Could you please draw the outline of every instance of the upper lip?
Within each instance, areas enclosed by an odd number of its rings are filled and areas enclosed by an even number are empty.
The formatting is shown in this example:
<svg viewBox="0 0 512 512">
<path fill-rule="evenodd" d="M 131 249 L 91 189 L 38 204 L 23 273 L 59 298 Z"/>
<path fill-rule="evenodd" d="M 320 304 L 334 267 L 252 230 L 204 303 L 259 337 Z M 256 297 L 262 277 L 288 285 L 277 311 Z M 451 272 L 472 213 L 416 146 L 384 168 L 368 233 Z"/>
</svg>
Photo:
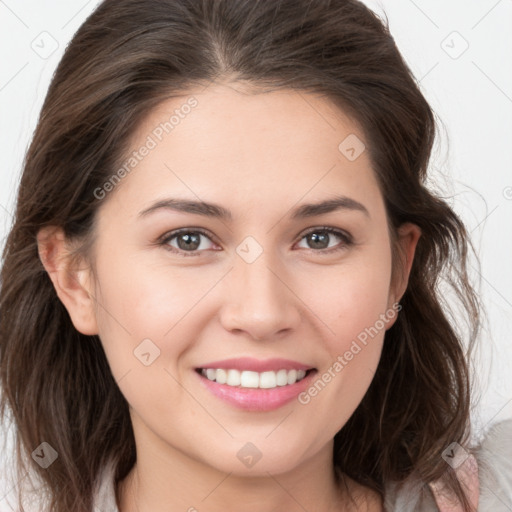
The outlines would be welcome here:
<svg viewBox="0 0 512 512">
<path fill-rule="evenodd" d="M 243 372 L 244 370 L 257 372 L 259 373 L 267 371 L 277 371 L 283 369 L 290 370 L 294 369 L 299 370 L 308 370 L 313 368 L 311 365 L 303 364 L 299 362 L 291 360 L 279 358 L 260 360 L 248 357 L 242 357 L 210 362 L 200 366 L 201 369 L 235 369 Z"/>
</svg>

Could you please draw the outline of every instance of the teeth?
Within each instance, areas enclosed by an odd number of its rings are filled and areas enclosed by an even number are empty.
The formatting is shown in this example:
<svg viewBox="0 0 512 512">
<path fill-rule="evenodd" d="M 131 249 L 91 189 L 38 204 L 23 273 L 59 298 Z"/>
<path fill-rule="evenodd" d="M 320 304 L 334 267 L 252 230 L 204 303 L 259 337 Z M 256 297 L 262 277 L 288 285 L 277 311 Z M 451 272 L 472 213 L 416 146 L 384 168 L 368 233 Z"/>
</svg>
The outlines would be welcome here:
<svg viewBox="0 0 512 512">
<path fill-rule="evenodd" d="M 239 386 L 241 383 L 241 376 L 239 371 L 235 370 L 228 370 L 227 375 L 227 379 L 226 383 L 231 386 Z"/>
<path fill-rule="evenodd" d="M 268 371 L 260 374 L 259 382 L 259 386 L 260 388 L 269 389 L 277 387 L 277 382 L 276 373 L 273 371 Z"/>
<path fill-rule="evenodd" d="M 288 384 L 288 371 L 284 369 L 283 370 L 279 370 L 276 374 L 276 382 L 278 386 L 284 386 Z"/>
<path fill-rule="evenodd" d="M 232 370 L 238 373 L 240 373 L 240 377 L 239 381 L 241 386 L 247 388 L 258 388 L 259 386 L 260 377 L 257 372 L 249 371 L 238 372 L 238 370 Z"/>
<path fill-rule="evenodd" d="M 272 371 L 268 371 L 260 373 L 252 371 L 239 371 L 235 369 L 213 369 L 209 368 L 201 370 L 201 374 L 210 380 L 213 381 L 235 387 L 270 389 L 280 386 L 290 385 L 303 379 L 306 374 L 306 370 L 290 370 L 282 369 L 276 372 Z"/>
<path fill-rule="evenodd" d="M 221 384 L 223 384 L 227 383 L 227 372 L 223 369 L 218 369 L 216 373 L 216 381 Z"/>
</svg>

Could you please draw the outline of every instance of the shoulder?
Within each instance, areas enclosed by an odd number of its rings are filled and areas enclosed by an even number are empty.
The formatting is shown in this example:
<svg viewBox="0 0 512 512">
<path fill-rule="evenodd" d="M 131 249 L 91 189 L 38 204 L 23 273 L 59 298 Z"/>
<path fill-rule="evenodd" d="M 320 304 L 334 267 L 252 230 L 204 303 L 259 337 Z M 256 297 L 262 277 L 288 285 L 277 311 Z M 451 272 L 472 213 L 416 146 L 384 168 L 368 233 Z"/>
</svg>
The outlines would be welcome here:
<svg viewBox="0 0 512 512">
<path fill-rule="evenodd" d="M 94 496 L 94 503 L 93 512 L 119 512 L 116 500 L 114 475 L 115 473 L 113 464 L 111 463 L 104 468 L 98 479 Z"/>
<path fill-rule="evenodd" d="M 489 430 L 481 444 L 474 452 L 477 461 L 480 486 L 480 497 L 478 510 L 508 511 L 512 510 L 512 418 L 496 424 Z"/>
<path fill-rule="evenodd" d="M 464 466 L 457 469 L 458 478 L 466 482 L 472 495 L 478 500 L 478 511 L 488 511 L 499 512 L 512 510 L 512 419 L 493 425 L 479 445 L 471 451 L 471 455 Z M 403 512 L 421 512 L 456 511 L 458 507 L 450 508 L 442 500 L 434 498 L 436 484 L 427 485 L 417 477 L 411 476 L 406 481 L 399 483 L 392 483 L 387 486 L 385 498 L 385 511 L 399 510 Z M 474 471 L 474 477 L 470 474 Z"/>
</svg>

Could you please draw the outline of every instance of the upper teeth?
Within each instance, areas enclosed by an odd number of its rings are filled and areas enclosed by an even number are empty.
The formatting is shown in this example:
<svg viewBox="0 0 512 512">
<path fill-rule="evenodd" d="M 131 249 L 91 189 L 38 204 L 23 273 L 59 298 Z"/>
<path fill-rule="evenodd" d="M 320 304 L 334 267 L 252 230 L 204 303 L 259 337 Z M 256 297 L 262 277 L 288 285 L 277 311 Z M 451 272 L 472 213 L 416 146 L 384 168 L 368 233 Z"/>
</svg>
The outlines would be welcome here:
<svg viewBox="0 0 512 512">
<path fill-rule="evenodd" d="M 278 371 L 267 371 L 260 373 L 252 371 L 239 371 L 235 369 L 209 369 L 201 369 L 202 375 L 206 377 L 211 381 L 215 381 L 220 384 L 226 384 L 230 386 L 238 386 L 246 388 L 262 388 L 266 389 L 293 384 L 298 381 L 304 378 L 306 370 L 290 370 L 282 369 Z"/>
</svg>

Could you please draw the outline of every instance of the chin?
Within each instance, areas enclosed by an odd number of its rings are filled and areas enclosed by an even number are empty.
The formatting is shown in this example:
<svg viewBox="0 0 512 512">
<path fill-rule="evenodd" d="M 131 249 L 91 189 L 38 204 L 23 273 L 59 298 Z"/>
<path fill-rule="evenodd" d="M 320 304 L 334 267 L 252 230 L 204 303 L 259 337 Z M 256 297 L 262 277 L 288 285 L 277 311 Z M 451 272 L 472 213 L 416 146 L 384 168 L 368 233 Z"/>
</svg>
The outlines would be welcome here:
<svg viewBox="0 0 512 512">
<path fill-rule="evenodd" d="M 208 458 L 205 462 L 219 471 L 242 477 L 268 477 L 269 473 L 275 475 L 289 472 L 306 463 L 307 457 L 303 443 L 284 446 L 283 442 L 275 443 L 264 442 L 264 435 L 259 443 L 259 440 L 242 442 L 238 441 L 230 443 L 233 448 Z"/>
</svg>

